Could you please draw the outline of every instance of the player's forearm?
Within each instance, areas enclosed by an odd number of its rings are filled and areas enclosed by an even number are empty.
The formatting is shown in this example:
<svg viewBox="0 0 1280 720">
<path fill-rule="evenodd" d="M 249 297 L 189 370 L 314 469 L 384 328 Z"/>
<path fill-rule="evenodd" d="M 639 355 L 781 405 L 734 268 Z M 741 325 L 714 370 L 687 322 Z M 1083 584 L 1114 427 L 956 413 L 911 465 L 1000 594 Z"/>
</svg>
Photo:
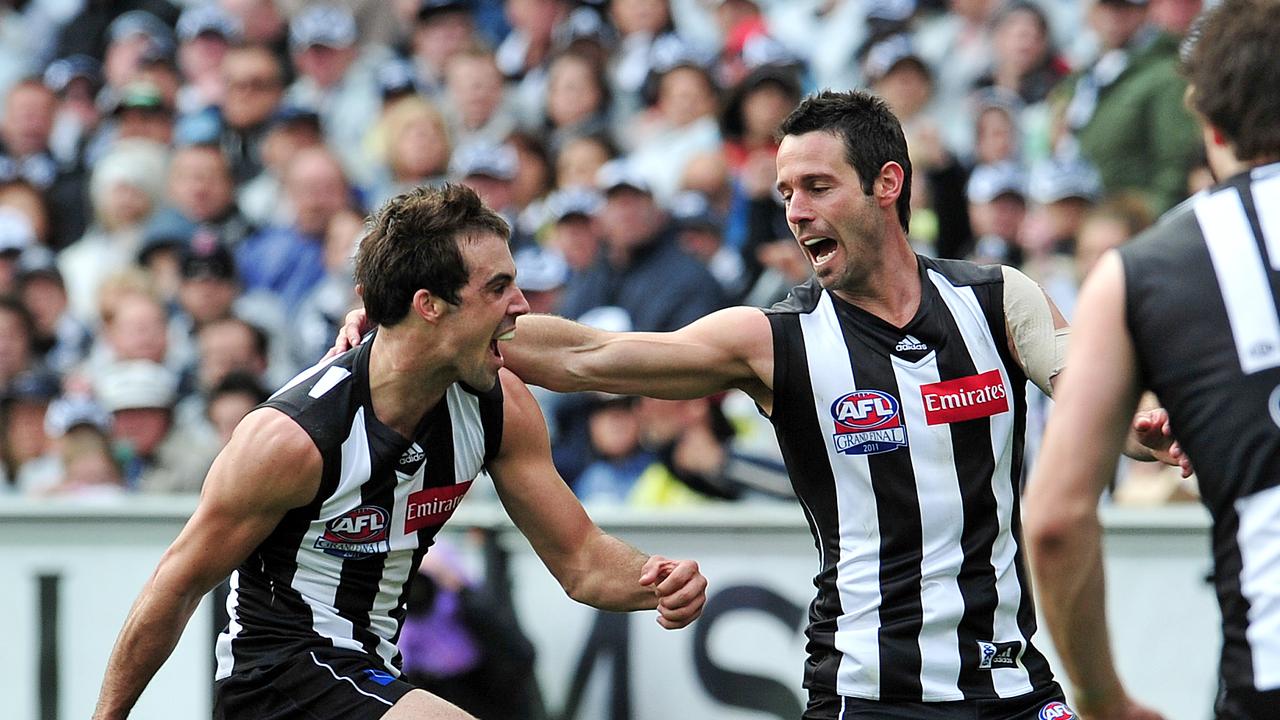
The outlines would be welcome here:
<svg viewBox="0 0 1280 720">
<path fill-rule="evenodd" d="M 567 590 L 574 600 L 603 610 L 614 611 L 628 611 L 657 608 L 657 599 L 652 588 L 640 585 L 639 578 L 648 556 L 613 536 L 600 532 L 592 537 L 584 546 L 575 564 L 579 571 Z"/>
<path fill-rule="evenodd" d="M 1034 532 L 1031 539 L 1037 596 L 1064 669 L 1073 684 L 1076 704 L 1086 717 L 1123 699 L 1124 693 L 1112 660 L 1105 614 L 1105 586 L 1101 549 L 1101 531 L 1097 516 L 1073 519 L 1074 528 L 1055 535 Z"/>
<path fill-rule="evenodd" d="M 567 392 L 588 389 L 584 384 L 581 372 L 575 369 L 579 364 L 575 357 L 596 343 L 599 331 L 566 319 L 548 315 L 530 315 L 519 317 L 515 339 L 502 345 L 502 350 L 506 366 L 527 383 L 539 385 L 556 391 Z"/>
<path fill-rule="evenodd" d="M 116 642 L 108 664 L 93 720 L 114 720 L 127 717 L 143 690 L 174 649 L 186 624 L 199 602 L 201 596 L 187 597 L 175 596 L 155 587 L 153 580 L 135 603 Z"/>
</svg>

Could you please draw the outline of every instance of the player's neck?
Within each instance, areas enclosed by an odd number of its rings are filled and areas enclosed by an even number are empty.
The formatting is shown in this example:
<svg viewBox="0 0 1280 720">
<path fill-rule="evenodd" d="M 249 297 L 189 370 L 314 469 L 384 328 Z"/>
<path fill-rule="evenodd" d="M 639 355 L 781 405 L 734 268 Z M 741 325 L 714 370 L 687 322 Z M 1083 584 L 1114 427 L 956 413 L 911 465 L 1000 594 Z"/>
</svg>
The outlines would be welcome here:
<svg viewBox="0 0 1280 720">
<path fill-rule="evenodd" d="M 903 237 L 897 242 L 886 242 L 880 254 L 863 260 L 864 267 L 850 277 L 850 281 L 843 287 L 834 289 L 835 294 L 844 300 L 882 319 L 895 327 L 905 327 L 914 317 L 920 306 L 922 291 L 917 257 Z"/>
<path fill-rule="evenodd" d="M 407 437 L 413 433 L 422 417 L 440 401 L 449 386 L 458 380 L 457 374 L 450 363 L 434 357 L 432 344 L 421 342 L 409 332 L 387 332 L 385 327 L 374 339 L 370 352 L 368 377 L 371 403 L 375 414 L 380 422 Z"/>
</svg>

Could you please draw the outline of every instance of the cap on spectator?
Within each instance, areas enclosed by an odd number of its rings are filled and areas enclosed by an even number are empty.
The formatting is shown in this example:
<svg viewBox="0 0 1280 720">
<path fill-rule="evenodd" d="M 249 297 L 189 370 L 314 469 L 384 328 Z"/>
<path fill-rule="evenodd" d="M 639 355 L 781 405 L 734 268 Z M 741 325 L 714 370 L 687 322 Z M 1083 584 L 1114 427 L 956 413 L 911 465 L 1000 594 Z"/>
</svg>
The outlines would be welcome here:
<svg viewBox="0 0 1280 720">
<path fill-rule="evenodd" d="M 172 109 L 166 101 L 159 87 L 152 83 L 145 81 L 135 81 L 126 85 L 119 91 L 112 108 L 112 113 L 116 114 L 128 110 L 139 110 L 145 112 L 172 114 Z"/>
<path fill-rule="evenodd" d="M 75 80 L 80 79 L 87 80 L 95 92 L 101 88 L 103 81 L 101 63 L 93 57 L 81 54 L 76 54 L 51 62 L 45 71 L 42 78 L 45 85 L 54 92 L 60 94 Z"/>
<path fill-rule="evenodd" d="M 136 35 L 143 35 L 153 44 L 172 52 L 174 43 L 172 30 L 165 22 L 155 15 L 144 10 L 131 10 L 117 16 L 108 26 L 106 35 L 109 43 L 114 43 Z"/>
<path fill-rule="evenodd" d="M 867 50 L 862 63 L 862 69 L 866 80 L 870 83 L 878 82 L 903 63 L 910 63 L 927 76 L 932 77 L 929 67 L 913 48 L 910 37 L 904 34 L 895 34 L 871 45 Z"/>
<path fill-rule="evenodd" d="M 446 13 L 460 11 L 471 12 L 475 9 L 472 0 L 420 0 L 417 15 L 418 21 L 425 21 Z"/>
<path fill-rule="evenodd" d="M 8 386 L 4 389 L 3 398 L 6 402 L 23 402 L 46 403 L 57 397 L 61 392 L 61 382 L 58 374 L 46 369 L 35 368 L 23 371 L 13 377 Z"/>
<path fill-rule="evenodd" d="M 599 193 L 589 189 L 581 188 L 570 188 L 557 191 L 548 196 L 545 205 L 547 214 L 546 218 L 552 222 L 557 223 L 572 218 L 589 218 L 594 216 L 599 210 L 603 204 L 603 198 Z"/>
<path fill-rule="evenodd" d="M 754 69 L 766 66 L 800 66 L 803 60 L 789 48 L 777 39 L 764 33 L 760 33 L 749 37 L 744 41 L 740 56 L 744 65 L 749 69 Z"/>
<path fill-rule="evenodd" d="M 195 5 L 187 8 L 180 16 L 176 26 L 177 38 L 184 43 L 203 35 L 215 35 L 228 42 L 237 42 L 242 36 L 242 27 L 238 18 L 225 11 L 221 6 L 216 4 Z"/>
<path fill-rule="evenodd" d="M 127 409 L 171 408 L 176 398 L 177 376 L 164 366 L 149 360 L 129 360 L 114 362 L 102 368 L 95 378 L 93 384 L 94 392 L 104 410 L 112 413 Z"/>
<path fill-rule="evenodd" d="M 969 202 L 976 204 L 985 204 L 1005 195 L 1013 195 L 1025 201 L 1027 193 L 1027 181 L 1026 174 L 1020 166 L 1012 162 L 1002 162 L 993 164 L 985 164 L 975 167 L 971 174 L 966 187 L 966 195 Z"/>
<path fill-rule="evenodd" d="M 1148 4 L 1148 0 L 1098 0 L 1101 4 L 1124 5 L 1138 7 L 1144 7 Z"/>
<path fill-rule="evenodd" d="M 375 78 L 383 100 L 417 92 L 417 79 L 415 70 L 412 64 L 402 59 L 392 59 L 380 64 L 375 72 Z"/>
<path fill-rule="evenodd" d="M 564 258 L 558 253 L 537 247 L 526 247 L 516 252 L 513 259 L 517 270 L 517 283 L 522 291 L 537 292 L 545 292 L 561 288 L 568 279 L 570 269 Z"/>
<path fill-rule="evenodd" d="M 138 263 L 145 266 L 156 251 L 166 248 L 178 248 L 188 244 L 198 226 L 173 208 L 162 208 L 153 215 L 144 228 L 141 242 L 138 253 Z"/>
<path fill-rule="evenodd" d="M 290 45 L 293 50 L 301 50 L 317 45 L 337 49 L 347 48 L 355 44 L 358 36 L 356 22 L 350 11 L 343 7 L 324 5 L 313 5 L 307 7 L 296 15 L 290 23 Z"/>
<path fill-rule="evenodd" d="M 298 123 L 302 123 L 313 126 L 316 130 L 320 131 L 321 121 L 318 112 L 312 108 L 286 102 L 281 104 L 269 118 L 269 127 L 273 128 Z"/>
<path fill-rule="evenodd" d="M 702 193 L 694 191 L 684 191 L 673 196 L 668 203 L 668 209 L 677 227 L 681 229 L 712 231 L 718 234 L 722 231 L 722 224 L 713 211 L 706 197 Z"/>
<path fill-rule="evenodd" d="M 888 21 L 898 23 L 904 23 L 911 19 L 917 8 L 917 0 L 870 0 L 867 4 L 866 15 L 869 20 Z"/>
<path fill-rule="evenodd" d="M 607 196 L 617 189 L 626 187 L 652 196 L 652 189 L 648 180 L 635 169 L 633 165 L 624 159 L 614 159 L 601 166 L 596 177 L 598 189 Z"/>
<path fill-rule="evenodd" d="M 233 281 L 237 278 L 237 270 L 234 257 L 231 251 L 210 228 L 199 228 L 191 238 L 190 242 L 184 247 L 180 262 L 180 269 L 182 277 L 187 280 L 206 279 Z"/>
<path fill-rule="evenodd" d="M 74 428 L 87 425 L 97 429 L 104 434 L 109 433 L 112 425 L 111 415 L 90 396 L 78 394 L 61 396 L 51 402 L 45 414 L 44 427 L 46 435 L 51 438 L 61 437 Z"/>
<path fill-rule="evenodd" d="M 20 254 L 36 242 L 36 235 L 29 218 L 21 212 L 10 207 L 0 206 L 0 256 L 14 256 Z"/>
<path fill-rule="evenodd" d="M 515 179 L 518 169 L 518 154 L 512 146 L 505 144 L 494 144 L 486 142 L 476 142 L 463 145 L 455 149 L 450 162 L 450 174 L 459 179 L 474 176 L 484 176 L 500 180 L 510 181 Z"/>
<path fill-rule="evenodd" d="M 1087 161 L 1081 157 L 1049 159 L 1038 163 L 1032 168 L 1028 182 L 1028 193 L 1032 200 L 1041 204 L 1047 204 L 1073 198 L 1094 201 L 1102 195 L 1102 183 L 1097 170 Z"/>
<path fill-rule="evenodd" d="M 578 41 L 594 42 L 605 48 L 612 48 L 617 42 L 616 31 L 602 18 L 598 9 L 584 6 L 575 9 L 563 20 L 554 27 L 552 34 L 552 41 L 557 48 L 566 48 Z"/>
<path fill-rule="evenodd" d="M 42 245 L 31 245 L 24 250 L 19 258 L 18 264 L 17 279 L 22 282 L 35 277 L 45 277 L 53 280 L 59 284 L 63 284 L 63 279 L 56 263 L 56 257 L 53 251 Z"/>
</svg>

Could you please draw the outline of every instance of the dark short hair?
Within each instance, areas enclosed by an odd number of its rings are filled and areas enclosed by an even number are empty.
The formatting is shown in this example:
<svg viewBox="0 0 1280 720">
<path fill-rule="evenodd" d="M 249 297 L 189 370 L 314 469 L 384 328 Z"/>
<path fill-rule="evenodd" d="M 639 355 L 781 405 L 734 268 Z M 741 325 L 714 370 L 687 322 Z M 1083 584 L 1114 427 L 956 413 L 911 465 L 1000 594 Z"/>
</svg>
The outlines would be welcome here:
<svg viewBox="0 0 1280 720">
<path fill-rule="evenodd" d="M 1280 4 L 1270 0 L 1224 0 L 1199 19 L 1192 29 L 1183 57 L 1183 71 L 1191 86 L 1190 105 L 1211 124 L 1220 130 L 1235 147 L 1235 155 L 1242 160 L 1251 161 L 1280 153 L 1280 93 L 1276 93 L 1275 78 L 1280 75 Z"/>
<path fill-rule="evenodd" d="M 453 304 L 459 303 L 459 292 L 469 279 L 469 272 L 460 249 L 460 242 L 482 235 L 495 235 L 507 240 L 511 232 L 507 222 L 484 204 L 473 190 L 463 185 L 448 183 L 438 188 L 420 187 L 391 199 L 376 214 L 366 235 L 360 242 L 356 257 L 355 280 L 362 288 L 362 295 L 369 320 L 380 325 L 395 325 L 407 315 L 414 295 L 421 288 Z"/>
<path fill-rule="evenodd" d="M 912 171 L 905 137 L 900 123 L 884 101 L 871 93 L 856 90 L 844 92 L 826 90 L 808 97 L 784 120 L 779 129 L 779 136 L 798 135 L 814 132 L 828 132 L 842 139 L 845 149 L 845 159 L 856 171 L 860 179 L 863 192 L 868 195 L 872 194 L 875 180 L 884 164 L 891 161 L 899 164 L 904 170 L 903 188 L 896 202 L 897 217 L 904 232 L 908 231 L 910 218 L 910 194 Z"/>
</svg>

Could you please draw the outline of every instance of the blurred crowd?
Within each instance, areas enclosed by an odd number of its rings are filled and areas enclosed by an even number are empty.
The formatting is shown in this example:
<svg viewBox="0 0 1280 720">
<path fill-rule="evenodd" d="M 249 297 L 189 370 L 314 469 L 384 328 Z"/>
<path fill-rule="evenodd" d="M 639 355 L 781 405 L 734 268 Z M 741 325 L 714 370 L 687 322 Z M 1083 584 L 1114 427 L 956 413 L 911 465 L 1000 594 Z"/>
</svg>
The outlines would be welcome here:
<svg viewBox="0 0 1280 720">
<path fill-rule="evenodd" d="M 1099 255 L 1149 226 L 1159 214 L 1211 182 L 1177 68 L 1179 46 L 1202 0 L 198 0 L 7 0 L 0 11 L 0 492 L 28 495 L 198 492 L 205 471 L 237 421 L 277 386 L 323 356 L 346 312 L 358 303 L 351 280 L 352 256 L 367 214 L 407 188 L 453 181 L 470 185 L 511 223 L 519 280 L 533 308 L 615 330 L 670 331 L 730 303 L 768 306 L 810 275 L 810 264 L 790 235 L 774 185 L 775 128 L 806 92 L 867 86 L 887 100 L 906 129 L 914 172 L 910 239 L 920 253 L 1016 265 L 1042 284 L 1069 318 L 1079 281 Z M 676 402 L 610 396 L 542 394 L 559 469 L 585 500 L 651 505 L 789 496 L 769 424 L 744 395 Z M 1195 489 L 1167 478 L 1134 485 L 1127 495 L 1145 503 L 1189 496 Z"/>
</svg>

